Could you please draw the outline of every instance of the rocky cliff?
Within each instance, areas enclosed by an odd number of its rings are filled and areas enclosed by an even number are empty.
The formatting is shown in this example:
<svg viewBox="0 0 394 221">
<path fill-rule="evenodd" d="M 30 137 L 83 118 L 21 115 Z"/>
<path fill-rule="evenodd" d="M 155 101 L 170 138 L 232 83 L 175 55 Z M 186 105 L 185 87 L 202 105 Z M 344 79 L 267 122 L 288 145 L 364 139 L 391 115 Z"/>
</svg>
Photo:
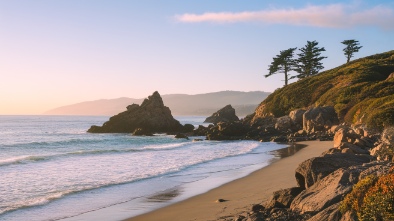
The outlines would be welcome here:
<svg viewBox="0 0 394 221">
<path fill-rule="evenodd" d="M 141 105 L 135 104 L 127 106 L 127 110 L 112 117 L 106 122 L 101 126 L 93 126 L 87 131 L 93 133 L 132 133 L 138 130 L 138 132 L 143 131 L 148 134 L 156 132 L 163 132 L 163 133 L 183 131 L 183 127 L 178 121 L 174 119 L 169 108 L 165 106 L 161 97 L 157 91 L 143 101 Z"/>
</svg>

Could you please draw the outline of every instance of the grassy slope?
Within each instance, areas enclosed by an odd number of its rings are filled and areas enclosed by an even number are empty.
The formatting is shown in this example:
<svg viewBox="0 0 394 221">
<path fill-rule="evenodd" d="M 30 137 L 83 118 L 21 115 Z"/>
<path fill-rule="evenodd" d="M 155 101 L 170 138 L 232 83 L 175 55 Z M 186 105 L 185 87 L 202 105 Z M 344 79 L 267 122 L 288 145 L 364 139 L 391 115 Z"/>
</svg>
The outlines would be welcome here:
<svg viewBox="0 0 394 221">
<path fill-rule="evenodd" d="M 394 125 L 394 78 L 386 80 L 389 75 L 394 72 L 394 50 L 388 52 L 374 55 L 359 59 L 309 78 L 303 79 L 277 90 L 265 99 L 256 110 L 254 119 L 270 115 L 277 117 L 287 115 L 291 110 L 313 106 L 334 106 L 341 121 L 354 123 L 359 122 L 364 123 L 371 127 L 375 127 L 381 129 L 385 126 Z"/>
</svg>

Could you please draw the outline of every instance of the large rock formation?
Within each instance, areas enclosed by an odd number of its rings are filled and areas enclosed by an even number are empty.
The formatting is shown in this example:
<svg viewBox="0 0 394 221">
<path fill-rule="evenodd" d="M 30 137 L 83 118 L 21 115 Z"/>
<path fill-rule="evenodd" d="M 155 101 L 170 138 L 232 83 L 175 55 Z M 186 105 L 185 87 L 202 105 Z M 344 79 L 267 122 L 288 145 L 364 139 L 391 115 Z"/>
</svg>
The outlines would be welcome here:
<svg viewBox="0 0 394 221">
<path fill-rule="evenodd" d="M 367 155 L 358 155 L 338 153 L 332 154 L 327 154 L 321 157 L 315 157 L 307 160 L 300 164 L 296 170 L 295 175 L 298 185 L 303 188 L 308 188 L 329 174 L 340 168 L 347 168 L 350 166 L 359 165 L 373 161 L 374 157 Z"/>
<path fill-rule="evenodd" d="M 325 217 L 333 216 L 336 217 L 341 216 L 338 212 L 338 205 L 333 206 L 343 200 L 344 196 L 352 190 L 353 185 L 367 176 L 372 175 L 379 176 L 388 172 L 391 167 L 391 165 L 386 162 L 381 162 L 375 161 L 372 162 L 350 167 L 346 169 L 342 168 L 335 171 L 317 182 L 309 188 L 300 193 L 291 203 L 290 207 L 293 211 L 297 211 L 301 213 L 318 213 L 332 206 L 331 212 L 326 214 Z M 322 219 L 325 220 L 331 220 L 329 219 Z M 337 219 L 330 219 L 333 220 L 339 220 Z M 321 213 L 318 217 L 322 215 Z"/>
<path fill-rule="evenodd" d="M 145 131 L 148 133 L 161 132 L 165 133 L 183 131 L 183 127 L 178 121 L 174 119 L 169 108 L 165 106 L 161 97 L 159 93 L 156 90 L 152 95 L 145 99 L 141 105 L 133 104 L 128 106 L 126 111 L 112 117 L 100 127 L 101 126 L 93 126 L 87 131 L 93 133 L 132 133 L 138 129 L 140 131 Z"/>
<path fill-rule="evenodd" d="M 325 106 L 327 107 L 318 107 L 312 108 L 306 111 L 303 116 L 303 129 L 308 132 L 323 131 L 332 128 L 330 127 L 339 123 L 339 121 L 336 113 L 334 107 L 330 106 Z"/>
<path fill-rule="evenodd" d="M 213 123 L 226 122 L 230 122 L 237 121 L 240 119 L 236 116 L 235 112 L 235 109 L 230 105 L 228 105 L 223 108 L 219 110 L 213 114 L 204 121 L 204 123 Z"/>
</svg>

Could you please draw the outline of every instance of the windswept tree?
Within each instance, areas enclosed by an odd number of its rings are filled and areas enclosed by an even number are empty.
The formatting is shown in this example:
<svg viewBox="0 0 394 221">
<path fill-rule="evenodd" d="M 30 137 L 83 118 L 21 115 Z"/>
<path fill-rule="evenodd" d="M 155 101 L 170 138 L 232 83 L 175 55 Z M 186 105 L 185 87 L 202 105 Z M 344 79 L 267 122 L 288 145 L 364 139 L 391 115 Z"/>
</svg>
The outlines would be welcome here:
<svg viewBox="0 0 394 221">
<path fill-rule="evenodd" d="M 289 72 L 293 70 L 294 70 L 294 68 L 295 62 L 293 58 L 294 52 L 297 48 L 289 48 L 289 49 L 281 51 L 280 50 L 280 54 L 273 58 L 273 60 L 268 69 L 269 73 L 264 77 L 268 77 L 274 74 L 279 73 L 284 73 L 285 77 L 285 86 L 289 85 L 288 84 L 289 76 Z"/>
<path fill-rule="evenodd" d="M 326 51 L 324 47 L 317 47 L 318 43 L 319 42 L 313 41 L 307 41 L 307 43 L 304 47 L 299 49 L 302 52 L 298 54 L 297 53 L 298 57 L 296 60 L 296 66 L 294 70 L 298 73 L 297 78 L 304 78 L 318 74 L 320 70 L 324 68 L 321 61 L 322 60 L 328 57 L 321 56 L 321 52 Z"/>
<path fill-rule="evenodd" d="M 362 47 L 363 46 L 359 46 L 359 42 L 356 40 L 353 39 L 349 40 L 345 40 L 341 42 L 343 44 L 347 46 L 343 49 L 345 55 L 347 58 L 347 63 L 349 62 L 352 57 L 353 57 L 354 53 L 358 52 Z"/>
</svg>

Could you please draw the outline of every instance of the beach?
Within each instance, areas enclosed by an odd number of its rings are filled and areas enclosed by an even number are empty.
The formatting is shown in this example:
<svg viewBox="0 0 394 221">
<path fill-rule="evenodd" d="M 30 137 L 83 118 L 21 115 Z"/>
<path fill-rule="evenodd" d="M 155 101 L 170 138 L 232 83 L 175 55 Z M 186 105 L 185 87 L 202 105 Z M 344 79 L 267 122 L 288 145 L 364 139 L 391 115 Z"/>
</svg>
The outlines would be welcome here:
<svg viewBox="0 0 394 221">
<path fill-rule="evenodd" d="M 178 220 L 181 221 L 191 220 L 195 221 L 222 220 L 232 217 L 242 212 L 251 210 L 252 205 L 267 202 L 270 198 L 273 192 L 282 189 L 297 186 L 296 181 L 294 176 L 294 172 L 298 165 L 304 161 L 310 158 L 319 156 L 323 152 L 332 147 L 332 141 L 309 141 L 305 142 L 297 142 L 298 145 L 307 145 L 294 154 L 276 161 L 271 164 L 244 177 L 233 181 L 211 190 L 203 194 L 195 196 L 186 200 L 156 210 L 145 214 L 127 219 L 127 221 L 169 220 L 174 221 Z M 224 202 L 217 202 L 220 198 Z"/>
</svg>

